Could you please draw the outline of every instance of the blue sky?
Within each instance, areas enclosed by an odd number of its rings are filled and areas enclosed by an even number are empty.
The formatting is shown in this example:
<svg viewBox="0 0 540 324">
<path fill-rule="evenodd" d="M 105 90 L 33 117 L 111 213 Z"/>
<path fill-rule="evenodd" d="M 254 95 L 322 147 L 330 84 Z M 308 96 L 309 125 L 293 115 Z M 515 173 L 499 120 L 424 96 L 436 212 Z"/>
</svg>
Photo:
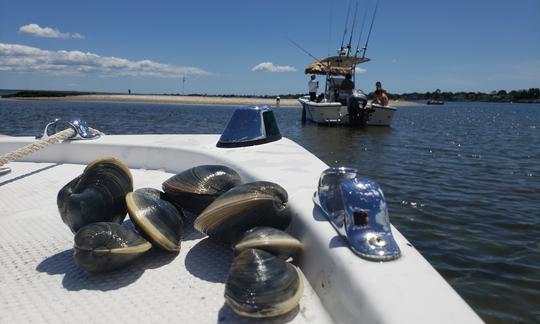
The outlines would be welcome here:
<svg viewBox="0 0 540 324">
<path fill-rule="evenodd" d="M 185 93 L 232 94 L 261 94 L 300 93 L 307 91 L 307 77 L 302 71 L 313 60 L 286 39 L 292 39 L 318 58 L 333 54 L 341 43 L 349 0 L 305 1 L 155 1 L 151 4 L 133 1 L 0 1 L 0 88 L 126 92 L 128 88 L 137 93 L 178 93 L 182 91 L 182 75 L 186 76 Z M 433 91 L 438 88 L 444 91 L 483 91 L 540 87 L 540 0 L 420 1 L 381 0 L 367 54 L 373 60 L 363 65 L 356 82 L 360 89 L 371 90 L 379 79 L 390 92 Z M 359 11 L 353 46 L 356 41 L 365 10 L 372 11 L 376 1 L 358 0 Z"/>
</svg>

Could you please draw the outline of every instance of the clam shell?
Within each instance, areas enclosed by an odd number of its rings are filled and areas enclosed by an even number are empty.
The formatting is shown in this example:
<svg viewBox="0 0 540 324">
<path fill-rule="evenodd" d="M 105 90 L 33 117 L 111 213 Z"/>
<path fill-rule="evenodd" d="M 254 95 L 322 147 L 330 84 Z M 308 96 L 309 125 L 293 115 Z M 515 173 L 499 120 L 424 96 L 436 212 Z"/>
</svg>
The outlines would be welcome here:
<svg viewBox="0 0 540 324">
<path fill-rule="evenodd" d="M 183 220 L 185 220 L 185 216 L 183 212 L 181 207 L 174 204 L 174 202 L 170 201 L 168 196 L 162 191 L 154 188 L 144 187 L 146 188 L 140 188 L 134 191 L 150 195 L 156 198 L 157 199 L 161 199 L 167 201 L 173 205 L 174 206 L 175 206 Z"/>
<path fill-rule="evenodd" d="M 153 188 L 146 187 L 144 188 L 140 188 L 134 191 L 135 192 L 140 193 L 151 196 L 157 199 L 164 199 L 165 193 L 157 189 Z"/>
<path fill-rule="evenodd" d="M 251 317 L 271 317 L 285 314 L 296 308 L 303 293 L 303 283 L 296 267 L 264 251 L 255 249 L 247 249 L 235 258 L 229 272 L 225 288 L 225 301 L 239 315 Z"/>
<path fill-rule="evenodd" d="M 93 161 L 85 168 L 84 173 L 71 181 L 60 190 L 57 197 L 57 204 L 62 220 L 66 223 L 74 234 L 85 225 L 96 222 L 112 222 L 121 223 L 125 217 L 127 210 L 124 198 L 127 192 L 133 191 L 133 183 L 131 174 L 126 164 L 119 160 L 111 157 L 105 157 Z"/>
<path fill-rule="evenodd" d="M 103 222 L 98 222 L 82 227 L 76 234 L 74 240 L 74 260 L 80 267 L 89 272 L 105 272 L 114 270 L 122 267 L 129 263 L 153 246 L 131 229 L 123 227 L 117 223 Z"/>
<path fill-rule="evenodd" d="M 287 192 L 280 186 L 272 182 L 258 181 L 237 186 L 226 192 L 218 198 L 201 213 L 194 223 L 194 227 L 201 232 L 226 242 L 234 242 L 247 230 L 257 226 L 267 226 L 280 229 L 284 229 L 290 224 L 291 218 L 290 210 L 287 204 Z"/>
<path fill-rule="evenodd" d="M 240 184 L 241 179 L 238 173 L 232 169 L 221 165 L 201 165 L 184 171 L 170 178 L 163 183 L 162 187 L 168 198 L 167 199 L 177 206 L 185 209 L 197 215 L 203 210 L 219 196 L 231 188 Z"/>
<path fill-rule="evenodd" d="M 131 219 L 140 230 L 145 233 L 150 241 L 163 249 L 170 251 L 179 251 L 183 230 L 183 221 L 179 212 L 173 204 L 159 198 L 155 192 L 148 192 L 148 190 L 137 191 L 126 194 L 126 201 L 129 214 Z"/>
<path fill-rule="evenodd" d="M 254 248 L 263 250 L 285 260 L 297 253 L 299 251 L 303 249 L 303 244 L 295 238 L 287 233 L 281 230 L 269 227 L 255 227 L 245 232 L 240 241 L 234 245 L 233 249 L 237 254 L 247 249 Z"/>
</svg>

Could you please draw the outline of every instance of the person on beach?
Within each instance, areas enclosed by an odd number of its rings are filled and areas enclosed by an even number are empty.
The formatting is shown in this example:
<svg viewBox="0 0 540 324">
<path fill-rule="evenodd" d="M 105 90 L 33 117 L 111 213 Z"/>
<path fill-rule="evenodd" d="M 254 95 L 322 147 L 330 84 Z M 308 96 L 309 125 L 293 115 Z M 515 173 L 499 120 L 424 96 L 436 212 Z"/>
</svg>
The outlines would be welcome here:
<svg viewBox="0 0 540 324">
<path fill-rule="evenodd" d="M 387 106 L 389 102 L 389 100 L 385 92 L 382 88 L 377 88 L 375 92 L 375 98 L 372 102 L 372 105 L 375 104 L 383 106 Z"/>
<path fill-rule="evenodd" d="M 310 101 L 315 101 L 317 96 L 316 97 L 318 86 L 319 88 L 319 82 L 315 80 L 316 78 L 316 76 L 315 75 L 311 75 L 310 79 L 308 82 L 309 93 L 310 97 Z"/>
</svg>

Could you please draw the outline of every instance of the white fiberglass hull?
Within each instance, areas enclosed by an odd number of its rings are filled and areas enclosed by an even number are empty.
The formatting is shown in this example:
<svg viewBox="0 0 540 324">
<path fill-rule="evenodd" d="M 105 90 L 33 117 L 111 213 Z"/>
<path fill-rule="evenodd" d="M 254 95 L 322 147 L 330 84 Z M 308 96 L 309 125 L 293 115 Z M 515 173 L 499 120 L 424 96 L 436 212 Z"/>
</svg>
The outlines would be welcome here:
<svg viewBox="0 0 540 324">
<path fill-rule="evenodd" d="M 317 103 L 313 102 L 308 99 L 303 97 L 298 100 L 306 111 L 307 119 L 319 124 L 336 124 L 349 125 L 349 118 L 347 106 L 337 102 L 325 102 Z M 390 126 L 393 119 L 394 114 L 397 109 L 394 107 L 387 106 L 371 105 L 375 110 L 370 115 L 367 121 L 367 125 L 372 126 Z"/>
<path fill-rule="evenodd" d="M 3 284 L 0 293 L 0 322 L 68 322 L 78 318 L 85 322 L 113 321 L 117 322 L 242 323 L 250 321 L 238 317 L 223 303 L 224 284 L 232 258 L 230 247 L 206 238 L 187 224 L 180 253 L 172 254 L 156 250 L 128 268 L 100 276 L 92 276 L 79 269 L 72 261 L 73 235 L 60 219 L 56 204 L 57 193 L 63 185 L 81 173 L 87 163 L 99 157 L 112 156 L 123 160 L 130 168 L 137 188 L 147 187 L 160 188 L 162 182 L 174 174 L 199 164 L 223 164 L 237 170 L 245 182 L 260 180 L 276 182 L 289 192 L 289 204 L 295 215 L 289 231 L 306 245 L 297 263 L 305 279 L 305 290 L 298 312 L 274 322 L 309 323 L 473 323 L 481 321 L 474 312 L 406 239 L 392 226 L 392 231 L 403 255 L 399 259 L 388 262 L 373 262 L 360 258 L 337 240 L 336 232 L 312 200 L 320 175 L 328 166 L 299 145 L 285 138 L 271 143 L 248 147 L 224 149 L 216 147 L 219 135 L 116 135 L 89 141 L 75 141 L 51 145 L 10 165 L 12 172 L 0 178 L 0 253 L 3 257 L 0 272 Z M 0 155 L 36 141 L 29 137 L 1 137 Z"/>
</svg>

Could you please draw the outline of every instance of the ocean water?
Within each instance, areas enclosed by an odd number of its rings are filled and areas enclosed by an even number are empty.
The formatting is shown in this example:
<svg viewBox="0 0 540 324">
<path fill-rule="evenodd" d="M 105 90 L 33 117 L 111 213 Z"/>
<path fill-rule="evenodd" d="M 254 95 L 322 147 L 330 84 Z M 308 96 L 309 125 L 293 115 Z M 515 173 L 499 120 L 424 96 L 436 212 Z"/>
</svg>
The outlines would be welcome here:
<svg viewBox="0 0 540 324">
<path fill-rule="evenodd" d="M 300 123 L 301 108 L 276 108 L 275 113 L 282 134 L 300 144 L 331 166 L 354 166 L 365 176 L 375 180 L 381 185 L 389 206 L 391 221 L 414 245 L 487 323 L 540 322 L 540 105 L 476 103 L 448 103 L 443 106 L 419 106 L 398 108 L 391 128 L 355 129 L 319 126 Z M 230 107 L 183 106 L 162 104 L 108 103 L 0 100 L 0 134 L 17 136 L 40 134 L 46 122 L 56 118 L 83 118 L 93 127 L 110 134 L 191 133 L 221 133 L 234 109 Z"/>
</svg>

